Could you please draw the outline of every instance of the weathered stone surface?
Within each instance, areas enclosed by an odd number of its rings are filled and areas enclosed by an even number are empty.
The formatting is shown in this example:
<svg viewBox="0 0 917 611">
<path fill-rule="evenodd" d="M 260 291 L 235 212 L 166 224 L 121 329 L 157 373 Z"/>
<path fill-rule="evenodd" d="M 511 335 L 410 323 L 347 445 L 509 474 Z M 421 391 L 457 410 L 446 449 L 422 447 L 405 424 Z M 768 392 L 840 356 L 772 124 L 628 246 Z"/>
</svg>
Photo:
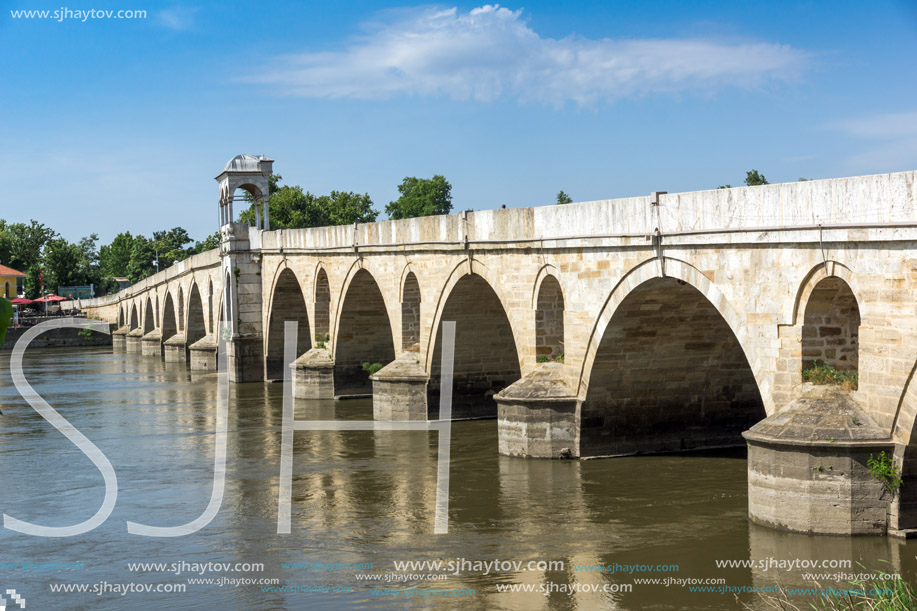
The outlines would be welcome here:
<svg viewBox="0 0 917 611">
<path fill-rule="evenodd" d="M 208 335 L 188 346 L 188 350 L 191 369 L 204 371 L 217 369 L 217 343 L 214 335 Z"/>
<path fill-rule="evenodd" d="M 176 333 L 163 343 L 163 357 L 166 362 L 188 362 L 189 358 L 185 336 L 181 333 Z"/>
<path fill-rule="evenodd" d="M 563 365 L 559 363 L 542 363 L 534 370 L 496 395 L 495 399 L 498 405 L 498 428 L 499 450 L 500 454 L 541 458 L 569 458 L 578 456 L 578 436 L 577 415 L 578 401 L 573 390 L 567 384 L 563 375 Z"/>
<path fill-rule="evenodd" d="M 371 376 L 373 387 L 373 414 L 375 420 L 428 420 L 427 397 L 427 386 L 428 376 L 415 352 L 404 352 L 395 360 Z"/>
<path fill-rule="evenodd" d="M 869 458 L 884 452 L 890 456 L 894 450 L 894 443 L 870 418 L 850 393 L 835 386 L 814 386 L 807 384 L 799 389 L 800 396 L 778 413 L 757 424 L 744 434 L 749 446 L 749 515 L 753 521 L 787 530 L 816 534 L 885 534 L 888 524 L 888 515 L 896 495 L 886 490 L 885 485 L 871 475 L 866 465 Z"/>
<path fill-rule="evenodd" d="M 333 399 L 335 395 L 334 380 L 334 364 L 329 351 L 325 348 L 316 347 L 309 350 L 290 365 L 293 371 L 293 388 L 295 397 L 309 399 Z"/>
<path fill-rule="evenodd" d="M 153 330 L 141 337 L 141 351 L 144 356 L 161 356 L 162 352 L 161 333 L 157 330 Z"/>
</svg>

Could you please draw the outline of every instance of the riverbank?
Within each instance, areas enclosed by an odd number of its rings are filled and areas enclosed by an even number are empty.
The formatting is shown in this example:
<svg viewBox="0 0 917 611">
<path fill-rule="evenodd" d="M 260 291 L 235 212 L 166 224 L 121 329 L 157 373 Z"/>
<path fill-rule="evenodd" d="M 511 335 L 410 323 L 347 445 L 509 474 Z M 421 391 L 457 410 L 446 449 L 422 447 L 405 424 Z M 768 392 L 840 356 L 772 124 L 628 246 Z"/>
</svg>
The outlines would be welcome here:
<svg viewBox="0 0 917 611">
<path fill-rule="evenodd" d="M 116 326 L 110 323 L 108 334 L 92 330 L 73 328 L 56 328 L 43 332 L 33 340 L 29 347 L 33 348 L 78 347 L 85 346 L 103 346 L 112 344 L 111 332 L 115 330 Z M 30 327 L 8 328 L 5 342 L 0 347 L 0 351 L 10 351 L 18 341 Z"/>
</svg>

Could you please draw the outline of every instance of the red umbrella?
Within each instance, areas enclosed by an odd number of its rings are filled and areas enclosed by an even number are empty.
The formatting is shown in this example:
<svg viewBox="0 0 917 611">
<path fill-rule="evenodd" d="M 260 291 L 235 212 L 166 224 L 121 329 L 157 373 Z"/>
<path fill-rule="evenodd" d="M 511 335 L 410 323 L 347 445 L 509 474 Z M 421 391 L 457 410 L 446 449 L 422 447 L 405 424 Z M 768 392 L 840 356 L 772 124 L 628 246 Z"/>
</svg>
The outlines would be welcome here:
<svg viewBox="0 0 917 611">
<path fill-rule="evenodd" d="M 10 301 L 10 303 L 14 305 L 27 305 L 33 303 L 33 300 L 28 299 L 24 298 L 17 298 Z"/>
<path fill-rule="evenodd" d="M 50 294 L 42 298 L 35 300 L 37 302 L 56 302 L 67 301 L 67 298 L 58 296 L 53 294 Z"/>
</svg>

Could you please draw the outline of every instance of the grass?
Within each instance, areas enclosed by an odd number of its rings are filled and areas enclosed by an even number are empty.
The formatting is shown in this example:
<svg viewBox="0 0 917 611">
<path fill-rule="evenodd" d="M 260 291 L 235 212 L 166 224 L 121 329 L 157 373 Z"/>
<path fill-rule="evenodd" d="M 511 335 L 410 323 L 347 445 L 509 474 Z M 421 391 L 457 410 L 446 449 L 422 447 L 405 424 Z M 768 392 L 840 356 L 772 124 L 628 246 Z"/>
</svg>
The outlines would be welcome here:
<svg viewBox="0 0 917 611">
<path fill-rule="evenodd" d="M 378 362 L 374 363 L 365 362 L 362 364 L 362 368 L 370 377 L 376 373 L 384 367 L 384 365 Z"/>
<path fill-rule="evenodd" d="M 802 373 L 803 380 L 816 385 L 836 385 L 840 386 L 846 390 L 856 390 L 858 387 L 858 373 L 855 371 L 839 371 L 833 367 L 830 363 L 821 363 L 816 360 L 811 367 L 803 370 Z"/>
<path fill-rule="evenodd" d="M 326 332 L 323 336 L 316 336 L 316 348 L 326 349 L 329 336 Z"/>
<path fill-rule="evenodd" d="M 899 488 L 902 483 L 900 469 L 892 457 L 887 455 L 885 451 L 881 451 L 878 457 L 874 457 L 871 453 L 867 463 L 867 467 L 872 476 L 885 484 L 886 488 L 892 493 Z"/>
<path fill-rule="evenodd" d="M 907 581 L 889 574 L 881 570 L 875 570 L 882 576 L 869 581 L 850 581 L 832 588 L 824 588 L 817 582 L 813 582 L 814 587 L 826 591 L 828 595 L 818 598 L 816 602 L 799 602 L 790 600 L 785 589 L 781 587 L 778 596 L 758 592 L 758 598 L 767 608 L 785 611 L 802 611 L 806 610 L 825 611 L 917 611 L 917 592 Z M 746 609 L 758 609 L 742 601 L 738 601 Z M 865 569 L 864 565 L 857 563 L 861 568 Z"/>
<path fill-rule="evenodd" d="M 89 328 L 84 328 L 78 331 L 77 335 L 84 340 L 87 341 L 91 340 L 93 336 L 93 331 Z"/>
</svg>

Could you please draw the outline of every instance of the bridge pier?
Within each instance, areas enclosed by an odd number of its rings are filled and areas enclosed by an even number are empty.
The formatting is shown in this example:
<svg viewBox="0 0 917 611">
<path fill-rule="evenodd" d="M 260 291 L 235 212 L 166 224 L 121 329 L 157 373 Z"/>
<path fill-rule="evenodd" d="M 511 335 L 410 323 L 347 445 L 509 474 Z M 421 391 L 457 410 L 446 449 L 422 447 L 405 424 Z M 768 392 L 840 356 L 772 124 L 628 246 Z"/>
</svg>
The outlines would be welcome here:
<svg viewBox="0 0 917 611">
<path fill-rule="evenodd" d="M 112 333 L 112 343 L 114 351 L 125 351 L 127 348 L 127 335 L 130 331 L 127 325 L 119 328 Z"/>
<path fill-rule="evenodd" d="M 161 335 L 158 330 L 154 330 L 141 337 L 141 354 L 144 356 L 162 356 L 162 348 Z"/>
<path fill-rule="evenodd" d="M 579 427 L 577 413 L 579 401 L 563 378 L 563 363 L 545 363 L 539 365 L 536 369 L 494 396 L 498 407 L 498 428 L 499 452 L 505 455 L 538 458 L 570 458 L 579 456 Z"/>
<path fill-rule="evenodd" d="M 421 363 L 416 352 L 404 352 L 392 362 L 374 374 L 371 379 L 373 388 L 373 415 L 375 420 L 429 420 L 427 396 L 428 376 Z"/>
<path fill-rule="evenodd" d="M 143 334 L 141 328 L 136 328 L 128 333 L 126 336 L 126 351 L 129 353 L 141 353 L 141 339 Z"/>
<path fill-rule="evenodd" d="M 290 366 L 293 370 L 293 382 L 294 394 L 295 398 L 314 399 L 333 399 L 335 395 L 334 376 L 334 362 L 331 358 L 330 353 L 326 348 L 315 347 L 306 352 L 294 361 Z"/>
<path fill-rule="evenodd" d="M 870 472 L 867 463 L 872 456 L 876 458 L 883 452 L 890 457 L 894 454 L 894 444 L 850 395 L 835 387 L 814 387 L 810 386 L 783 410 L 757 424 L 743 434 L 748 444 L 748 493 L 749 515 L 752 521 L 779 529 L 812 534 L 853 535 L 885 535 L 888 529 L 894 494 Z"/>
<path fill-rule="evenodd" d="M 163 343 L 163 355 L 165 362 L 188 362 L 188 352 L 184 335 L 181 333 L 176 333 Z"/>
<path fill-rule="evenodd" d="M 217 343 L 214 335 L 210 334 L 190 345 L 188 349 L 190 365 L 190 369 L 204 371 L 217 369 Z"/>
</svg>

